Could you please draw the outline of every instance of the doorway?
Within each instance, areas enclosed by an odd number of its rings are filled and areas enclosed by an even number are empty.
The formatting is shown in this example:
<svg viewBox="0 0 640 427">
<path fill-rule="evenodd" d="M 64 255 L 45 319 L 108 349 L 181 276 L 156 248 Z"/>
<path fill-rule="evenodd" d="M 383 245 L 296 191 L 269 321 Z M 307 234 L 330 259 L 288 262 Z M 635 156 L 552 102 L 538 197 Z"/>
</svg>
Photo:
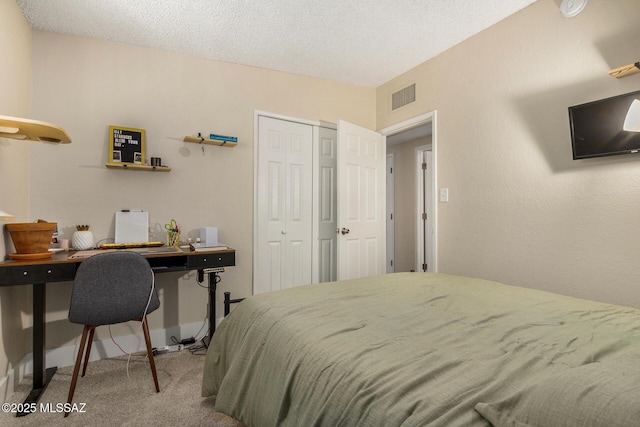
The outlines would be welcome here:
<svg viewBox="0 0 640 427">
<path fill-rule="evenodd" d="M 436 112 L 434 111 L 381 130 L 382 134 L 387 136 L 387 153 L 393 155 L 393 169 L 386 172 L 393 176 L 387 180 L 394 185 L 389 185 L 387 197 L 388 202 L 387 211 L 387 237 L 393 240 L 393 251 L 389 251 L 387 261 L 388 272 L 416 271 L 437 271 L 437 234 L 436 183 L 436 128 L 435 124 Z"/>
</svg>

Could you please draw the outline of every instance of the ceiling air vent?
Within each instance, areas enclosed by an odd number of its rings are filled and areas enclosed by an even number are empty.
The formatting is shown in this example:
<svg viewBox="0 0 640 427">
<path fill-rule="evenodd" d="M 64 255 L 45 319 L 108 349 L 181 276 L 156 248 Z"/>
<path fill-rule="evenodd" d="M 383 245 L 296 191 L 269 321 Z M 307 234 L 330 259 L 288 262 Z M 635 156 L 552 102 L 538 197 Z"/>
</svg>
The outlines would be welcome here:
<svg viewBox="0 0 640 427">
<path fill-rule="evenodd" d="M 394 110 L 415 101 L 415 83 L 411 85 L 392 94 L 392 110 Z"/>
</svg>

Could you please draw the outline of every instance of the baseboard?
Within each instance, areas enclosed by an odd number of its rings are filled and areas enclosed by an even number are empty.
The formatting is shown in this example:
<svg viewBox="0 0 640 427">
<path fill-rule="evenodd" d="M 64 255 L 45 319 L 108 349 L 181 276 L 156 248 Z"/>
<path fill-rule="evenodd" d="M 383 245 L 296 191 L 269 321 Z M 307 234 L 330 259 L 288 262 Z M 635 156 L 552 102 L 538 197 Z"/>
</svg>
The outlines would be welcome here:
<svg viewBox="0 0 640 427">
<path fill-rule="evenodd" d="M 27 361 L 33 358 L 31 354 L 27 354 L 15 367 L 7 369 L 7 375 L 1 378 L 0 379 L 0 394 L 3 402 L 9 402 L 9 399 L 14 392 L 16 387 L 28 373 L 26 372 L 27 366 Z"/>
<path fill-rule="evenodd" d="M 164 329 L 155 329 L 150 331 L 152 346 L 157 347 L 175 344 L 171 338 L 183 339 L 196 336 L 198 333 L 203 334 L 204 330 L 202 322 L 186 324 Z M 7 375 L 0 379 L 0 395 L 5 403 L 14 391 L 14 387 L 26 376 L 33 373 L 33 355 L 30 351 L 13 369 L 8 370 Z M 70 345 L 46 350 L 45 356 L 46 368 L 72 366 L 75 362 L 75 357 L 78 345 Z M 104 340 L 94 341 L 90 361 L 99 360 L 123 355 L 123 351 L 109 338 Z M 143 333 L 141 329 L 135 334 L 113 337 L 121 348 L 128 352 L 137 352 L 146 350 Z"/>
<path fill-rule="evenodd" d="M 15 388 L 15 369 L 9 369 L 7 375 L 0 380 L 0 395 L 2 399 L 2 402 L 9 402 L 9 396 L 14 392 Z"/>
</svg>

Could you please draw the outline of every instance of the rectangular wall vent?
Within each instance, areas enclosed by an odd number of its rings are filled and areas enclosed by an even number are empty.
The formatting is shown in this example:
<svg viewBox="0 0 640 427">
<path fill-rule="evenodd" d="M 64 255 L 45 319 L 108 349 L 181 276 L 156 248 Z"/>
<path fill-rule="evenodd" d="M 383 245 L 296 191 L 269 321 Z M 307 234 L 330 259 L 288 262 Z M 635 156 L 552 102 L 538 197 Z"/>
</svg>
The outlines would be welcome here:
<svg viewBox="0 0 640 427">
<path fill-rule="evenodd" d="M 415 83 L 411 85 L 392 94 L 392 110 L 394 110 L 415 101 Z"/>
</svg>

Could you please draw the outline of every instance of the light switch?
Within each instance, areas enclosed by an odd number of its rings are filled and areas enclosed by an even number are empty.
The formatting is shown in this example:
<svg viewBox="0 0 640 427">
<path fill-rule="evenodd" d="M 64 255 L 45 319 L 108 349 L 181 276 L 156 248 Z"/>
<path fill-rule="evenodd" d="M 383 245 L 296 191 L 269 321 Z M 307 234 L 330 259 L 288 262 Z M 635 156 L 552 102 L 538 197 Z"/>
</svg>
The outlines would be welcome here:
<svg viewBox="0 0 640 427">
<path fill-rule="evenodd" d="M 440 202 L 443 203 L 447 203 L 448 201 L 448 188 L 441 188 L 440 191 Z"/>
</svg>

